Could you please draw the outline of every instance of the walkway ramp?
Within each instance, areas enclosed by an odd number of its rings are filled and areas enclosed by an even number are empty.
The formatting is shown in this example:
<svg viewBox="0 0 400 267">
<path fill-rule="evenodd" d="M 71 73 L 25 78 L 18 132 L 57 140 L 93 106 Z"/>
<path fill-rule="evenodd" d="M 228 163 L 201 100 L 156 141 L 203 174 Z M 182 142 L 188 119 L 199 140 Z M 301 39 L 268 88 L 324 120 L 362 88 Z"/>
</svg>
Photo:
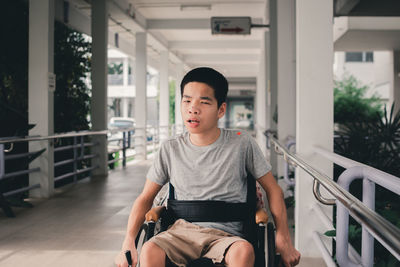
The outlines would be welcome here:
<svg viewBox="0 0 400 267">
<path fill-rule="evenodd" d="M 139 163 L 129 164 L 126 169 L 118 169 L 110 172 L 107 179 L 98 178 L 91 180 L 87 179 L 71 186 L 67 186 L 57 190 L 55 196 L 47 200 L 30 200 L 34 205 L 33 209 L 21 208 L 13 208 L 16 214 L 16 218 L 9 218 L 0 212 L 0 267 L 20 267 L 24 266 L 39 267 L 114 267 L 114 257 L 119 252 L 125 233 L 127 221 L 132 204 L 143 188 L 146 174 L 152 160 L 147 160 Z M 326 266 L 322 259 L 303 259 L 299 266 Z M 292 214 L 289 214 L 289 223 L 292 224 Z"/>
<path fill-rule="evenodd" d="M 120 169 L 110 172 L 107 179 L 87 179 L 75 185 L 58 190 L 54 197 L 48 200 L 32 201 L 35 207 L 31 209 L 23 208 L 13 208 L 16 214 L 16 218 L 8 218 L 0 212 L 0 266 L 5 267 L 31 266 L 36 267 L 67 267 L 84 266 L 113 267 L 114 257 L 121 247 L 130 210 L 133 202 L 140 193 L 145 181 L 145 175 L 152 161 L 145 161 L 131 165 L 125 169 Z"/>
</svg>

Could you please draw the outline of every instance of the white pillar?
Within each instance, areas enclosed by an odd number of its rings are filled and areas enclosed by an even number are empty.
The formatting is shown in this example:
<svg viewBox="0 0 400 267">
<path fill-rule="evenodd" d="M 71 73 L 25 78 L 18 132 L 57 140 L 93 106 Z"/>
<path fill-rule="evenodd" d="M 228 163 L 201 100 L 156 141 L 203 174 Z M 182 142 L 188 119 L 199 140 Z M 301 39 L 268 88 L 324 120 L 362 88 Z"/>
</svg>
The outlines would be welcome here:
<svg viewBox="0 0 400 267">
<path fill-rule="evenodd" d="M 267 156 L 266 143 L 266 139 L 264 133 L 268 128 L 267 123 L 267 118 L 269 111 L 269 107 L 267 101 L 267 97 L 269 81 L 269 32 L 265 31 L 263 36 L 262 47 L 262 51 L 259 66 L 259 71 L 257 79 L 257 87 L 255 103 L 256 113 L 256 135 L 257 141 L 264 155 Z"/>
<path fill-rule="evenodd" d="M 166 140 L 169 136 L 169 115 L 170 111 L 169 92 L 169 53 L 167 50 L 161 52 L 160 57 L 160 81 L 159 79 L 160 85 L 160 102 L 159 115 L 160 137 L 160 141 Z"/>
<path fill-rule="evenodd" d="M 135 86 L 136 90 L 135 99 L 135 115 L 136 127 L 138 128 L 135 133 L 136 134 L 143 138 L 136 138 L 135 141 L 136 152 L 137 158 L 142 159 L 146 159 L 147 155 L 146 150 L 146 133 L 145 129 L 147 124 L 147 115 L 146 117 L 147 109 L 147 40 L 145 32 L 137 32 L 135 36 L 136 36 L 135 45 L 135 57 L 136 57 L 134 70 L 135 74 Z"/>
<path fill-rule="evenodd" d="M 128 111 L 129 107 L 129 98 L 127 97 L 125 97 L 121 99 L 122 101 L 122 116 L 125 117 L 129 117 Z"/>
<path fill-rule="evenodd" d="M 277 73 L 278 59 L 277 54 L 278 46 L 277 41 L 278 35 L 276 5 L 277 7 L 277 0 L 271 0 L 269 12 L 270 16 L 270 60 L 270 80 L 269 95 L 270 97 L 268 101 L 269 103 L 269 130 L 277 132 L 277 114 L 278 116 L 277 103 L 278 77 Z M 270 161 L 272 168 L 273 173 L 277 178 L 277 167 L 278 169 L 277 160 L 277 156 L 274 149 L 270 149 Z"/>
<path fill-rule="evenodd" d="M 395 115 L 399 110 L 400 112 L 400 50 L 396 50 L 398 51 L 393 51 L 393 71 L 394 69 L 393 76 L 393 100 L 395 104 Z"/>
<path fill-rule="evenodd" d="M 54 72 L 54 0 L 31 0 L 29 3 L 29 49 L 28 92 L 28 102 L 29 124 L 33 124 L 37 125 L 33 129 L 29 131 L 29 135 L 37 135 L 46 136 L 54 134 L 54 92 L 49 89 L 48 77 Z M 41 156 L 30 164 L 30 168 L 35 168 L 40 167 L 40 172 L 32 173 L 29 176 L 29 184 L 34 185 L 39 183 L 41 187 L 30 191 L 30 197 L 50 197 L 54 192 L 54 153 L 53 140 L 48 141 L 34 142 L 29 142 L 29 151 L 32 152 L 45 148 L 46 150 Z"/>
<path fill-rule="evenodd" d="M 92 85 L 91 114 L 92 130 L 96 131 L 107 130 L 107 66 L 108 60 L 107 55 L 108 33 L 108 17 L 107 0 L 100 0 L 92 3 L 91 29 L 92 37 L 92 74 L 91 72 Z M 92 152 L 98 155 L 97 157 L 92 159 L 92 166 L 97 167 L 93 172 L 94 176 L 108 176 L 108 163 L 107 140 L 106 135 L 98 135 L 93 138 L 99 145 L 92 147 Z"/>
<path fill-rule="evenodd" d="M 279 139 L 286 142 L 290 138 L 294 138 L 296 129 L 296 81 L 295 30 L 295 1 L 291 0 L 280 0 L 276 2 L 277 24 L 277 40 L 277 67 L 277 101 L 278 119 L 277 130 Z M 283 157 L 278 157 L 278 176 L 282 176 L 284 171 L 284 161 Z M 286 184 L 282 186 L 286 187 Z"/>
<path fill-rule="evenodd" d="M 175 125 L 178 127 L 184 127 L 182 120 L 180 108 L 181 97 L 181 93 L 180 84 L 184 76 L 184 70 L 183 63 L 178 63 L 176 71 L 176 82 L 175 101 Z"/>
<path fill-rule="evenodd" d="M 330 177 L 333 177 L 332 163 L 315 154 L 312 148 L 317 145 L 331 151 L 333 150 L 333 24 L 333 0 L 322 1 L 318 0 L 296 1 L 296 97 L 296 152 L 310 164 Z M 320 219 L 312 210 L 312 206 L 317 202 L 314 197 L 312 191 L 313 178 L 300 168 L 296 168 L 295 217 L 295 245 L 300 251 L 303 257 L 320 257 L 320 252 L 312 238 L 312 231 L 323 233 L 327 230 Z M 323 206 L 323 210 L 331 218 L 332 208 Z M 323 195 L 330 198 L 329 194 L 321 190 Z M 326 246 L 330 247 L 330 241 Z"/>
</svg>

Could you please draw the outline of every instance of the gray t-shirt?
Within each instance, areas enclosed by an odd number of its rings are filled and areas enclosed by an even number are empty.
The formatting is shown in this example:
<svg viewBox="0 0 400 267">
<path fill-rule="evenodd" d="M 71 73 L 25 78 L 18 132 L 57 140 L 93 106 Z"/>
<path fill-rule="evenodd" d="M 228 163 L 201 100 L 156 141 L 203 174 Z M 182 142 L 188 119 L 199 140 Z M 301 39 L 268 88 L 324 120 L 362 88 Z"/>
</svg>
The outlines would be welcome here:
<svg viewBox="0 0 400 267">
<path fill-rule="evenodd" d="M 221 134 L 215 142 L 207 146 L 196 146 L 191 143 L 188 132 L 183 133 L 175 138 L 168 140 L 162 144 L 147 174 L 148 179 L 162 186 L 170 181 L 175 188 L 175 198 L 178 200 L 215 200 L 231 202 L 246 202 L 247 190 L 247 170 L 257 179 L 261 177 L 271 170 L 271 166 L 266 160 L 256 142 L 249 134 L 244 131 L 221 129 Z M 206 227 L 211 227 L 225 231 L 241 237 L 242 223 L 238 222 L 215 223 L 211 222 L 201 222 L 196 224 Z"/>
</svg>

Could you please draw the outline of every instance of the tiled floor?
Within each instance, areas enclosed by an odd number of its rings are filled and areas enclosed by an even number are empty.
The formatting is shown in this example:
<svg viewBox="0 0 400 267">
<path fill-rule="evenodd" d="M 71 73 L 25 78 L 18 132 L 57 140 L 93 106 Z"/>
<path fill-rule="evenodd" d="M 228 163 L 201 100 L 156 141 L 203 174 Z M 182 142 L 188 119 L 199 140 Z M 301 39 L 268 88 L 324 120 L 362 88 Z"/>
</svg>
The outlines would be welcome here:
<svg viewBox="0 0 400 267">
<path fill-rule="evenodd" d="M 99 266 L 112 267 L 114 257 L 119 250 L 122 242 L 131 205 L 142 189 L 144 182 L 144 177 L 151 162 L 147 161 L 130 166 L 124 170 L 120 169 L 110 173 L 108 179 L 99 179 L 87 180 L 73 186 L 58 191 L 55 196 L 48 200 L 43 201 L 31 200 L 35 207 L 31 209 L 23 208 L 12 208 L 16 213 L 16 218 L 7 218 L 0 211 L 0 266 L 5 267 L 34 266 L 42 267 L 53 266 Z"/>
</svg>

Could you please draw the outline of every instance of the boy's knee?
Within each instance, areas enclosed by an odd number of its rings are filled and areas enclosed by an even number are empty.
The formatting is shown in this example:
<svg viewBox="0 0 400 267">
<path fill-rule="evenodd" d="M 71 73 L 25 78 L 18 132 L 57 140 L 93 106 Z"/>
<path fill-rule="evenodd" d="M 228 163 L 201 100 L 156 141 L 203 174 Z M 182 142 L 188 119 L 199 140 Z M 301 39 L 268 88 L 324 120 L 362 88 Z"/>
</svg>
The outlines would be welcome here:
<svg viewBox="0 0 400 267">
<path fill-rule="evenodd" d="M 141 264 L 148 266 L 164 266 L 162 265 L 157 265 L 164 263 L 165 266 L 165 259 L 166 255 L 163 249 L 153 242 L 145 242 L 140 252 L 140 260 Z"/>
<path fill-rule="evenodd" d="M 245 241 L 238 241 L 234 243 L 233 243 L 226 253 L 225 260 L 228 265 L 232 265 L 232 263 L 237 262 L 246 262 L 250 264 L 254 264 L 255 258 L 254 248 L 253 247 L 249 242 Z"/>
</svg>

